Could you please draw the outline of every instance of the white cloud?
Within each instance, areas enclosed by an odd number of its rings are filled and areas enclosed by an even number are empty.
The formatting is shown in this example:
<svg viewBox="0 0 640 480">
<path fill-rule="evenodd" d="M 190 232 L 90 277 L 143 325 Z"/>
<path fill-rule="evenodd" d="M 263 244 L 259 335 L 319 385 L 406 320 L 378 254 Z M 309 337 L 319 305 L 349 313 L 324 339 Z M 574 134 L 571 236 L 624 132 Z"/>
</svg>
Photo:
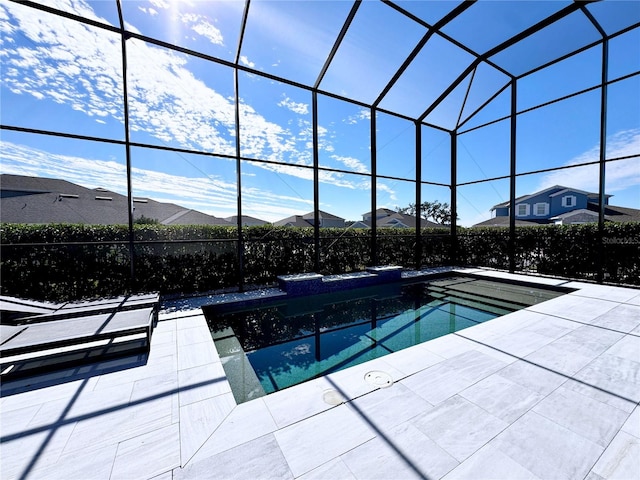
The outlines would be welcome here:
<svg viewBox="0 0 640 480">
<path fill-rule="evenodd" d="M 60 154 L 4 141 L 0 143 L 0 157 L 2 165 L 2 173 L 63 179 L 90 188 L 103 187 L 126 196 L 126 166 L 120 162 L 98 158 L 84 158 L 72 155 Z M 171 202 L 217 216 L 223 217 L 235 214 L 237 195 L 235 181 L 228 181 L 216 175 L 189 177 L 133 167 L 132 172 L 134 194 L 160 201 Z M 253 187 L 243 189 L 243 206 L 247 205 L 248 211 L 264 213 L 260 218 L 272 221 L 297 213 L 306 212 L 312 201 L 295 195 L 276 194 L 268 190 Z"/>
<path fill-rule="evenodd" d="M 144 13 L 155 17 L 156 16 L 160 13 L 159 12 L 153 8 L 148 8 L 140 6 L 137 8 Z"/>
<path fill-rule="evenodd" d="M 557 185 L 561 185 L 589 191 L 597 192 L 599 188 L 599 164 L 572 168 L 552 172 L 545 175 L 538 188 L 542 189 Z M 611 194 L 632 187 L 640 185 L 640 165 L 637 159 L 616 161 L 607 163 L 605 176 L 606 188 L 606 193 Z M 607 158 L 617 158 L 635 155 L 640 157 L 640 129 L 632 129 L 618 132 L 607 139 Z M 590 162 L 597 162 L 599 158 L 599 146 L 595 146 L 589 150 L 579 155 L 565 164 L 567 166 L 577 165 Z"/>
<path fill-rule="evenodd" d="M 108 124 L 108 119 L 123 123 L 123 110 L 120 37 L 109 32 L 9 2 L 0 4 L 1 55 L 3 64 L 2 84 L 15 93 L 59 104 L 57 114 L 64 114 L 63 106 L 82 112 L 96 121 Z M 205 81 L 190 70 L 189 57 L 136 40 L 127 41 L 130 127 L 134 141 L 142 135 L 154 137 L 165 144 L 230 155 L 235 154 L 235 108 L 233 96 L 218 91 L 212 84 L 218 80 Z M 312 149 L 306 147 L 312 137 L 310 124 L 306 120 L 298 123 L 299 131 L 295 133 L 272 121 L 246 103 L 240 104 L 242 156 L 289 163 L 293 166 L 277 166 L 262 164 L 261 167 L 279 174 L 308 179 L 312 178 L 311 170 L 291 167 L 312 164 Z M 23 174 L 74 178 L 87 167 L 74 161 L 64 168 L 59 165 L 54 169 L 27 162 L 22 164 Z M 340 174 L 322 172 L 319 181 L 350 189 L 361 189 L 363 184 L 347 180 Z M 308 115 L 309 106 L 284 97 L 280 105 L 302 115 Z M 326 151 L 334 151 L 326 128 L 319 126 L 319 146 Z M 86 16 L 104 23 L 85 2 L 78 1 L 75 8 Z M 351 157 L 340 157 L 336 160 L 364 172 L 365 167 Z M 174 4 L 155 0 L 151 5 L 157 9 L 174 9 Z M 183 19 L 191 25 L 202 24 L 203 17 L 187 16 Z M 97 185 L 112 188 L 103 182 L 104 170 L 100 169 L 95 178 Z M 362 110 L 357 118 L 367 118 L 370 112 Z M 262 193 L 256 202 L 269 197 Z M 119 173 L 115 182 L 123 181 Z M 230 81 L 221 85 L 231 88 Z M 93 178 L 79 179 L 85 183 Z M 193 193 L 197 199 L 197 188 Z"/>
<path fill-rule="evenodd" d="M 274 2 L 251 2 L 249 18 L 253 28 L 258 28 L 275 48 L 288 53 L 285 62 L 304 58 L 305 62 L 299 62 L 297 68 L 308 70 L 313 79 L 325 61 L 330 49 L 334 42 L 337 31 L 334 33 L 315 18 L 310 17 L 301 22 L 302 12 L 296 11 L 295 4 L 290 8 L 286 8 L 287 2 Z M 322 2 L 310 2 L 306 11 L 312 11 L 317 6 L 321 6 Z M 279 67 L 283 60 L 277 59 L 270 66 L 275 68 Z"/>
<path fill-rule="evenodd" d="M 359 173 L 369 173 L 369 169 L 366 165 L 356 158 L 336 155 L 335 154 L 330 157 L 352 170 Z"/>
<path fill-rule="evenodd" d="M 255 67 L 255 63 L 250 61 L 246 55 L 241 55 L 239 59 L 241 64 L 242 64 L 251 68 L 253 68 Z"/>
<path fill-rule="evenodd" d="M 180 14 L 180 18 L 183 23 L 189 26 L 193 31 L 206 38 L 213 44 L 218 45 L 224 45 L 223 35 L 218 28 L 211 24 L 205 16 L 191 13 Z"/>
<path fill-rule="evenodd" d="M 349 116 L 348 118 L 343 121 L 348 124 L 355 124 L 362 120 L 365 120 L 370 121 L 371 117 L 371 111 L 367 109 L 361 109 L 357 114 Z"/>
<path fill-rule="evenodd" d="M 387 208 L 393 208 L 394 206 L 393 202 L 398 200 L 396 193 L 391 187 L 379 180 L 376 183 L 376 190 L 379 197 L 388 196 L 387 205 L 383 205 Z"/>
<path fill-rule="evenodd" d="M 154 6 L 158 8 L 164 9 L 168 9 L 171 5 L 170 6 L 170 2 L 162 0 L 149 0 L 150 3 Z"/>
<path fill-rule="evenodd" d="M 301 115 L 305 115 L 309 113 L 309 108 L 308 104 L 301 103 L 297 103 L 285 96 L 285 98 L 276 105 L 283 107 L 287 107 L 286 108 L 293 112 Z"/>
</svg>

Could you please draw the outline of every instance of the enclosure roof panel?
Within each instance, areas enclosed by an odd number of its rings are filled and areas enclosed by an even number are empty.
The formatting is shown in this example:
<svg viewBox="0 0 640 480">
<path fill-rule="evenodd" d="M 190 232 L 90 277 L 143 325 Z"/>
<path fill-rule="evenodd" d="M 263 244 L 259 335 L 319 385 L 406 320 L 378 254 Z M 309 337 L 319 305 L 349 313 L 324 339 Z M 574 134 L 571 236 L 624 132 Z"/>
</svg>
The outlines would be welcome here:
<svg viewBox="0 0 640 480">
<path fill-rule="evenodd" d="M 302 2 L 294 0 L 286 1 L 259 1 L 253 0 L 249 5 L 246 27 L 241 49 L 240 63 L 262 71 L 308 85 L 313 85 L 318 76 L 347 17 L 351 8 L 351 2 Z"/>
<path fill-rule="evenodd" d="M 123 1 L 121 5 L 125 28 L 133 32 L 201 53 L 226 60 L 233 60 L 236 55 L 242 21 L 243 3 L 227 1 L 179 2 L 169 2 L 153 1 L 149 2 Z M 95 1 L 91 4 L 104 10 L 103 4 L 116 6 L 116 2 Z M 113 24 L 118 25 L 117 21 Z"/>
<path fill-rule="evenodd" d="M 61 2 L 54 0 L 39 0 L 41 5 L 54 9 L 58 9 L 70 14 L 108 25 L 118 25 L 119 19 L 117 5 L 116 1 L 88 0 L 84 2 Z"/>
<path fill-rule="evenodd" d="M 521 75 L 589 45 L 602 39 L 600 33 L 583 12 L 577 11 L 564 17 L 514 44 L 491 57 L 494 62 L 515 75 Z"/>
<path fill-rule="evenodd" d="M 443 32 L 459 41 L 478 53 L 484 53 L 508 40 L 521 32 L 571 4 L 569 0 L 557 1 L 535 1 L 525 0 L 516 2 L 496 1 L 490 0 L 486 1 L 479 1 L 442 28 Z"/>
<path fill-rule="evenodd" d="M 196 66 L 196 57 L 204 57 L 227 67 L 236 65 L 248 75 L 265 76 L 271 81 L 294 86 L 277 104 L 303 111 L 309 100 L 292 100 L 298 90 L 312 90 L 353 101 L 360 106 L 377 108 L 448 129 L 454 129 L 462 125 L 510 82 L 611 38 L 613 45 L 619 32 L 640 28 L 640 2 L 633 0 L 574 1 L 570 0 L 357 0 L 353 1 L 295 0 L 205 0 L 193 2 L 145 1 L 45 0 L 30 6 L 87 23 L 91 36 L 102 26 L 113 35 L 118 35 L 122 20 L 131 53 L 139 40 L 147 41 L 147 45 L 176 51 L 164 57 L 189 67 L 195 80 L 214 77 L 209 83 L 223 83 L 213 71 Z M 229 91 L 219 92 L 229 102 L 232 98 L 230 74 L 225 81 Z M 13 2 L 4 2 L 12 12 L 24 7 Z M 613 53 L 610 69 L 618 68 Z"/>
<path fill-rule="evenodd" d="M 592 14 L 608 35 L 612 35 L 624 29 L 640 23 L 640 3 L 636 0 L 604 0 L 600 2 L 590 3 L 585 8 Z"/>
<path fill-rule="evenodd" d="M 406 70 L 380 104 L 384 108 L 413 117 L 417 117 L 444 92 L 447 87 L 475 60 L 474 56 L 438 35 L 434 35 L 427 42 Z"/>
<path fill-rule="evenodd" d="M 321 89 L 367 103 L 372 103 L 377 97 L 415 46 L 428 30 L 424 27 L 381 2 L 366 1 L 361 4 L 347 32 L 320 85 Z"/>
<path fill-rule="evenodd" d="M 461 4 L 464 3 L 463 0 L 427 0 L 423 1 L 407 0 L 399 0 L 392 2 L 413 15 L 414 15 L 426 23 L 432 26 L 435 24 Z"/>
</svg>

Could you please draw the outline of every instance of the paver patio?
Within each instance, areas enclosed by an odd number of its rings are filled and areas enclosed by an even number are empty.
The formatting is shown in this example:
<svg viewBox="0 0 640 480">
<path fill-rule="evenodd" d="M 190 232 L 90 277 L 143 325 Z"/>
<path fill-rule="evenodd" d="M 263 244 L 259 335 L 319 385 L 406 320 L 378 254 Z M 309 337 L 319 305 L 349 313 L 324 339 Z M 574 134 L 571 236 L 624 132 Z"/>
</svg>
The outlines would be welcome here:
<svg viewBox="0 0 640 480">
<path fill-rule="evenodd" d="M 0 410 L 0 457 L 1 479 L 173 479 L 209 478 L 398 479 L 411 478 L 446 479 L 640 479 L 640 290 L 543 278 L 538 282 L 573 287 L 577 291 L 444 337 L 237 406 L 200 309 L 161 314 L 149 354 L 93 364 L 30 379 L 3 383 Z M 364 381 L 364 375 L 373 369 L 389 373 L 395 381 L 391 387 L 379 389 Z M 472 270 L 491 277 L 523 278 L 500 272 Z M 326 403 L 326 397 L 345 401 Z"/>
</svg>

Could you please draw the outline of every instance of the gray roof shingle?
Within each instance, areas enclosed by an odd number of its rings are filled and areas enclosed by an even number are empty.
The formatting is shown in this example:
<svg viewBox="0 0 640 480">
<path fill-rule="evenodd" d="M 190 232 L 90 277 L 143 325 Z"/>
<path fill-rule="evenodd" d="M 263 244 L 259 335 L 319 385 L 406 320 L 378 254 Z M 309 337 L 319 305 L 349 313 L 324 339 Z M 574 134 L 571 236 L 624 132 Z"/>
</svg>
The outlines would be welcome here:
<svg viewBox="0 0 640 480">
<path fill-rule="evenodd" d="M 25 223 L 36 224 L 59 223 L 103 224 L 128 224 L 128 200 L 126 196 L 103 188 L 90 189 L 64 180 L 3 174 L 0 177 L 0 221 L 7 223 Z M 134 218 L 146 217 L 167 225 L 205 224 L 214 225 L 232 225 L 227 220 L 169 203 L 160 202 L 150 199 L 134 199 Z"/>
</svg>

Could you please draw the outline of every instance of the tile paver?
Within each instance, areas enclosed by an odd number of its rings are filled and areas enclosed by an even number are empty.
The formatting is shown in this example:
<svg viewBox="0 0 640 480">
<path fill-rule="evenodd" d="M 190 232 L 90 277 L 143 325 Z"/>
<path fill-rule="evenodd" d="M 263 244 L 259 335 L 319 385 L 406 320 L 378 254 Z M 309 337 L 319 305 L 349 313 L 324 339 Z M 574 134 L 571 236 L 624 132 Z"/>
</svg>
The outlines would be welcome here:
<svg viewBox="0 0 640 480">
<path fill-rule="evenodd" d="M 543 395 L 498 374 L 494 374 L 480 381 L 461 392 L 460 395 L 489 413 L 509 423 L 512 423 L 543 399 Z"/>
<path fill-rule="evenodd" d="M 628 418 L 629 414 L 608 404 L 603 403 L 564 387 L 560 387 L 533 408 L 533 411 L 561 425 L 599 445 L 606 447 Z"/>
<path fill-rule="evenodd" d="M 174 480 L 197 478 L 216 478 L 234 480 L 242 480 L 262 478 L 281 479 L 290 479 L 294 477 L 273 435 L 269 434 L 209 457 L 204 460 L 192 463 L 181 469 L 174 470 Z"/>
<path fill-rule="evenodd" d="M 341 458 L 356 478 L 373 480 L 377 479 L 384 480 L 392 478 L 409 479 L 440 478 L 460 463 L 410 422 L 406 422 L 387 431 L 384 436 L 377 436 L 369 441 L 344 454 Z"/>
<path fill-rule="evenodd" d="M 583 479 L 589 472 L 593 463 L 603 451 L 603 447 L 542 416 L 530 411 L 510 426 L 489 444 L 542 479 Z"/>
<path fill-rule="evenodd" d="M 481 480 L 494 480 L 499 479 L 522 480 L 540 480 L 540 478 L 499 450 L 487 444 L 475 453 L 463 463 L 442 478 L 445 480 L 464 480 L 468 479 Z"/>
<path fill-rule="evenodd" d="M 330 479 L 353 480 L 357 478 L 344 462 L 341 458 L 336 458 L 307 473 L 297 478 L 304 480 L 323 480 Z"/>
<path fill-rule="evenodd" d="M 593 468 L 592 472 L 604 479 L 613 480 L 636 480 L 640 479 L 640 438 L 631 435 L 621 430 L 616 436 Z"/>
<path fill-rule="evenodd" d="M 228 393 L 196 402 L 180 407 L 180 447 L 181 457 L 186 464 L 209 438 L 229 414 L 235 406 L 235 402 L 232 395 Z"/>
<path fill-rule="evenodd" d="M 274 433 L 278 443 L 294 475 L 298 476 L 310 471 L 337 456 L 342 455 L 375 437 L 375 431 L 370 424 L 350 407 L 343 404 L 327 411 L 320 415 L 314 416 L 279 430 Z"/>
<path fill-rule="evenodd" d="M 129 439 L 119 443 L 110 478 L 126 480 L 136 478 L 153 477 L 180 466 L 180 451 L 179 444 L 180 434 L 178 425 L 173 424 Z M 149 448 L 150 444 L 154 448 Z"/>
<path fill-rule="evenodd" d="M 159 480 L 202 478 L 318 478 L 363 479 L 377 478 L 484 479 L 640 479 L 640 327 L 638 290 L 548 279 L 540 283 L 568 285 L 581 290 L 477 326 L 241 405 L 236 405 L 200 310 L 164 313 L 153 335 L 150 355 L 113 360 L 5 384 L 0 402 L 0 472 L 2 479 L 79 478 L 155 478 Z M 377 389 L 364 381 L 364 373 L 373 370 L 387 371 L 396 383 L 387 389 Z M 323 401 L 328 389 L 345 402 L 336 406 Z M 504 272 L 484 272 L 492 278 L 521 278 Z"/>
<path fill-rule="evenodd" d="M 272 433 L 278 429 L 262 398 L 253 401 L 240 404 L 231 411 L 200 447 L 191 460 L 197 462 L 235 447 Z"/>
</svg>

